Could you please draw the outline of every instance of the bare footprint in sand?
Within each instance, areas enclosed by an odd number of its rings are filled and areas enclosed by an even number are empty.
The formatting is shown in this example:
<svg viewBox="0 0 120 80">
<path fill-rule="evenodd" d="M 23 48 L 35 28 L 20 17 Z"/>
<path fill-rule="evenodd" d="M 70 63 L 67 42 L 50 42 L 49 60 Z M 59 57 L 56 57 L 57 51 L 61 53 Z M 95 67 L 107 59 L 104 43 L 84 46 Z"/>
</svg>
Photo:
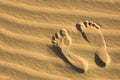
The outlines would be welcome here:
<svg viewBox="0 0 120 80">
<path fill-rule="evenodd" d="M 61 56 L 65 56 L 61 58 L 65 58 L 67 59 L 62 59 L 71 65 L 74 69 L 82 73 L 86 71 L 87 71 L 88 67 L 88 65 L 87 61 L 82 58 L 75 55 L 71 53 L 69 49 L 70 49 L 72 42 L 72 40 L 68 33 L 66 29 L 61 29 L 63 30 L 60 30 L 56 33 L 55 34 L 52 38 L 52 42 L 55 47 L 57 47 L 57 53 L 59 56 L 63 55 Z"/>
<path fill-rule="evenodd" d="M 103 35 L 100 29 L 100 26 L 95 23 L 91 21 L 83 21 L 85 22 L 81 22 L 77 24 L 76 25 L 77 31 L 78 29 L 81 33 L 83 38 L 93 46 L 96 47 L 95 60 L 96 64 L 102 67 L 103 67 L 107 66 L 110 62 L 111 61 L 110 57 L 107 52 L 106 47 L 106 43 L 104 39 Z"/>
</svg>

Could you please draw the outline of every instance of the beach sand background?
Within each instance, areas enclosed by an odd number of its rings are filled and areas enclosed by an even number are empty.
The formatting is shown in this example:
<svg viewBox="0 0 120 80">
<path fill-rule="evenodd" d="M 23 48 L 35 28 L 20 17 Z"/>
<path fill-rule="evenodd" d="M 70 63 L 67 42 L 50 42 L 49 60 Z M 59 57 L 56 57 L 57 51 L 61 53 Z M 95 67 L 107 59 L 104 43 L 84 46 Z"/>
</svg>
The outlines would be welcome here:
<svg viewBox="0 0 120 80">
<path fill-rule="evenodd" d="M 0 0 L 0 80 L 119 80 L 120 78 L 120 1 L 118 0 Z M 107 51 L 110 56 L 111 60 L 111 62 L 108 66 L 104 68 L 97 65 L 96 64 L 94 60 L 94 47 L 90 46 L 82 37 L 80 33 L 76 30 L 76 23 L 83 21 L 87 21 L 85 20 L 93 21 L 99 25 L 100 25 L 102 33 L 103 33 L 105 39 Z M 54 48 L 52 46 L 51 39 L 54 34 L 58 31 L 63 28 L 67 30 L 69 34 L 72 38 L 72 45 L 70 51 L 73 55 L 77 55 L 79 58 L 79 56 L 87 60 L 89 64 L 87 65 L 89 66 L 88 71 L 84 73 L 80 73 L 78 72 L 67 63 L 55 52 L 54 53 Z M 93 31 L 93 35 L 95 34 Z M 96 37 L 91 37 L 94 38 Z"/>
</svg>

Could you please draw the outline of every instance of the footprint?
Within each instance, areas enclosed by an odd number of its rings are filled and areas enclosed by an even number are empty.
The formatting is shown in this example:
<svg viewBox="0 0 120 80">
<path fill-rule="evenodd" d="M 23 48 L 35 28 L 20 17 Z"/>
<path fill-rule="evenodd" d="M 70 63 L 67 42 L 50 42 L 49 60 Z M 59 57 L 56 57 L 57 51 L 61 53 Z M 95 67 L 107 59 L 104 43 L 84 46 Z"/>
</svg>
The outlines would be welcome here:
<svg viewBox="0 0 120 80">
<path fill-rule="evenodd" d="M 91 21 L 83 21 L 85 22 L 81 22 L 77 24 L 76 25 L 77 31 L 78 29 L 81 33 L 83 38 L 89 43 L 93 46 L 96 47 L 95 60 L 96 64 L 102 67 L 104 67 L 108 65 L 111 61 L 110 57 L 107 52 L 106 47 L 106 42 L 105 41 L 99 25 Z"/>
<path fill-rule="evenodd" d="M 53 44 L 57 49 L 56 48 L 57 54 L 57 55 L 61 57 L 64 61 L 68 63 L 77 71 L 81 72 L 82 73 L 86 71 L 87 71 L 88 67 L 88 64 L 86 60 L 80 57 L 75 55 L 76 54 L 72 54 L 70 51 L 70 49 L 72 42 L 72 40 L 68 33 L 66 29 L 61 29 L 63 30 L 60 30 L 56 33 L 55 34 L 52 38 L 52 42 Z"/>
</svg>

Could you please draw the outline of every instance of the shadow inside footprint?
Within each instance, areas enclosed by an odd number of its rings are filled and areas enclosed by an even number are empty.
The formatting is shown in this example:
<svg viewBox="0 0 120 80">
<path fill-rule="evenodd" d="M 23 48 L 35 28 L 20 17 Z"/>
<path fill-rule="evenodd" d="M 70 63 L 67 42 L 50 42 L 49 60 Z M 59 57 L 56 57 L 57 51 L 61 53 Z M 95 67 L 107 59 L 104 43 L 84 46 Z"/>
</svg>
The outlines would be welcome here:
<svg viewBox="0 0 120 80">
<path fill-rule="evenodd" d="M 98 66 L 103 67 L 107 66 L 106 65 L 95 52 L 95 62 Z"/>
<path fill-rule="evenodd" d="M 85 33 L 84 32 L 80 32 L 82 33 L 82 37 L 87 41 L 90 43 Z"/>
<path fill-rule="evenodd" d="M 66 58 L 61 49 L 59 46 L 55 46 L 53 45 L 51 49 L 52 49 L 53 52 L 56 52 L 54 53 L 64 61 L 70 65 L 74 70 L 80 73 L 84 73 L 85 71 L 82 69 L 75 66 Z"/>
<path fill-rule="evenodd" d="M 81 26 L 80 24 L 76 24 L 77 31 L 78 29 L 81 33 L 83 38 L 90 43 L 85 33 L 82 31 Z"/>
</svg>

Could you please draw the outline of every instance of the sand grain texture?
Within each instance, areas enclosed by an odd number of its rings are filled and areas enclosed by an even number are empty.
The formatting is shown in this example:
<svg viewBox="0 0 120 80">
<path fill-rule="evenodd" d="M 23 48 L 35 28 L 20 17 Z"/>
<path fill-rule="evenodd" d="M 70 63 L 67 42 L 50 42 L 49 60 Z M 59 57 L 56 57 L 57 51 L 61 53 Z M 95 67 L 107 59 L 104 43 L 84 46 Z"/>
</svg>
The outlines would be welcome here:
<svg viewBox="0 0 120 80">
<path fill-rule="evenodd" d="M 120 76 L 120 20 L 120 0 L 0 0 L 0 80 L 119 80 Z M 95 63 L 95 52 L 97 51 L 95 46 L 92 46 L 84 39 L 82 34 L 76 28 L 76 24 L 84 21 L 92 21 L 99 25 L 104 38 L 106 44 L 104 49 L 106 49 L 110 57 L 111 61 L 106 67 L 101 67 Z M 70 52 L 73 58 L 75 58 L 75 65 L 76 65 L 77 58 L 81 57 L 87 61 L 88 61 L 88 67 L 86 72 L 82 73 L 74 65 L 74 64 L 70 64 L 63 58 L 66 57 L 70 62 L 72 58 L 70 58 L 58 53 L 53 45 L 51 41 L 52 36 L 61 29 L 66 29 L 72 41 L 70 48 Z M 91 36 L 96 34 L 93 29 L 90 36 L 91 41 L 95 39 L 95 36 Z M 96 39 L 94 43 L 99 45 L 100 39 L 96 35 Z M 98 49 L 98 53 L 102 52 Z M 104 57 L 105 63 L 106 61 Z"/>
</svg>

